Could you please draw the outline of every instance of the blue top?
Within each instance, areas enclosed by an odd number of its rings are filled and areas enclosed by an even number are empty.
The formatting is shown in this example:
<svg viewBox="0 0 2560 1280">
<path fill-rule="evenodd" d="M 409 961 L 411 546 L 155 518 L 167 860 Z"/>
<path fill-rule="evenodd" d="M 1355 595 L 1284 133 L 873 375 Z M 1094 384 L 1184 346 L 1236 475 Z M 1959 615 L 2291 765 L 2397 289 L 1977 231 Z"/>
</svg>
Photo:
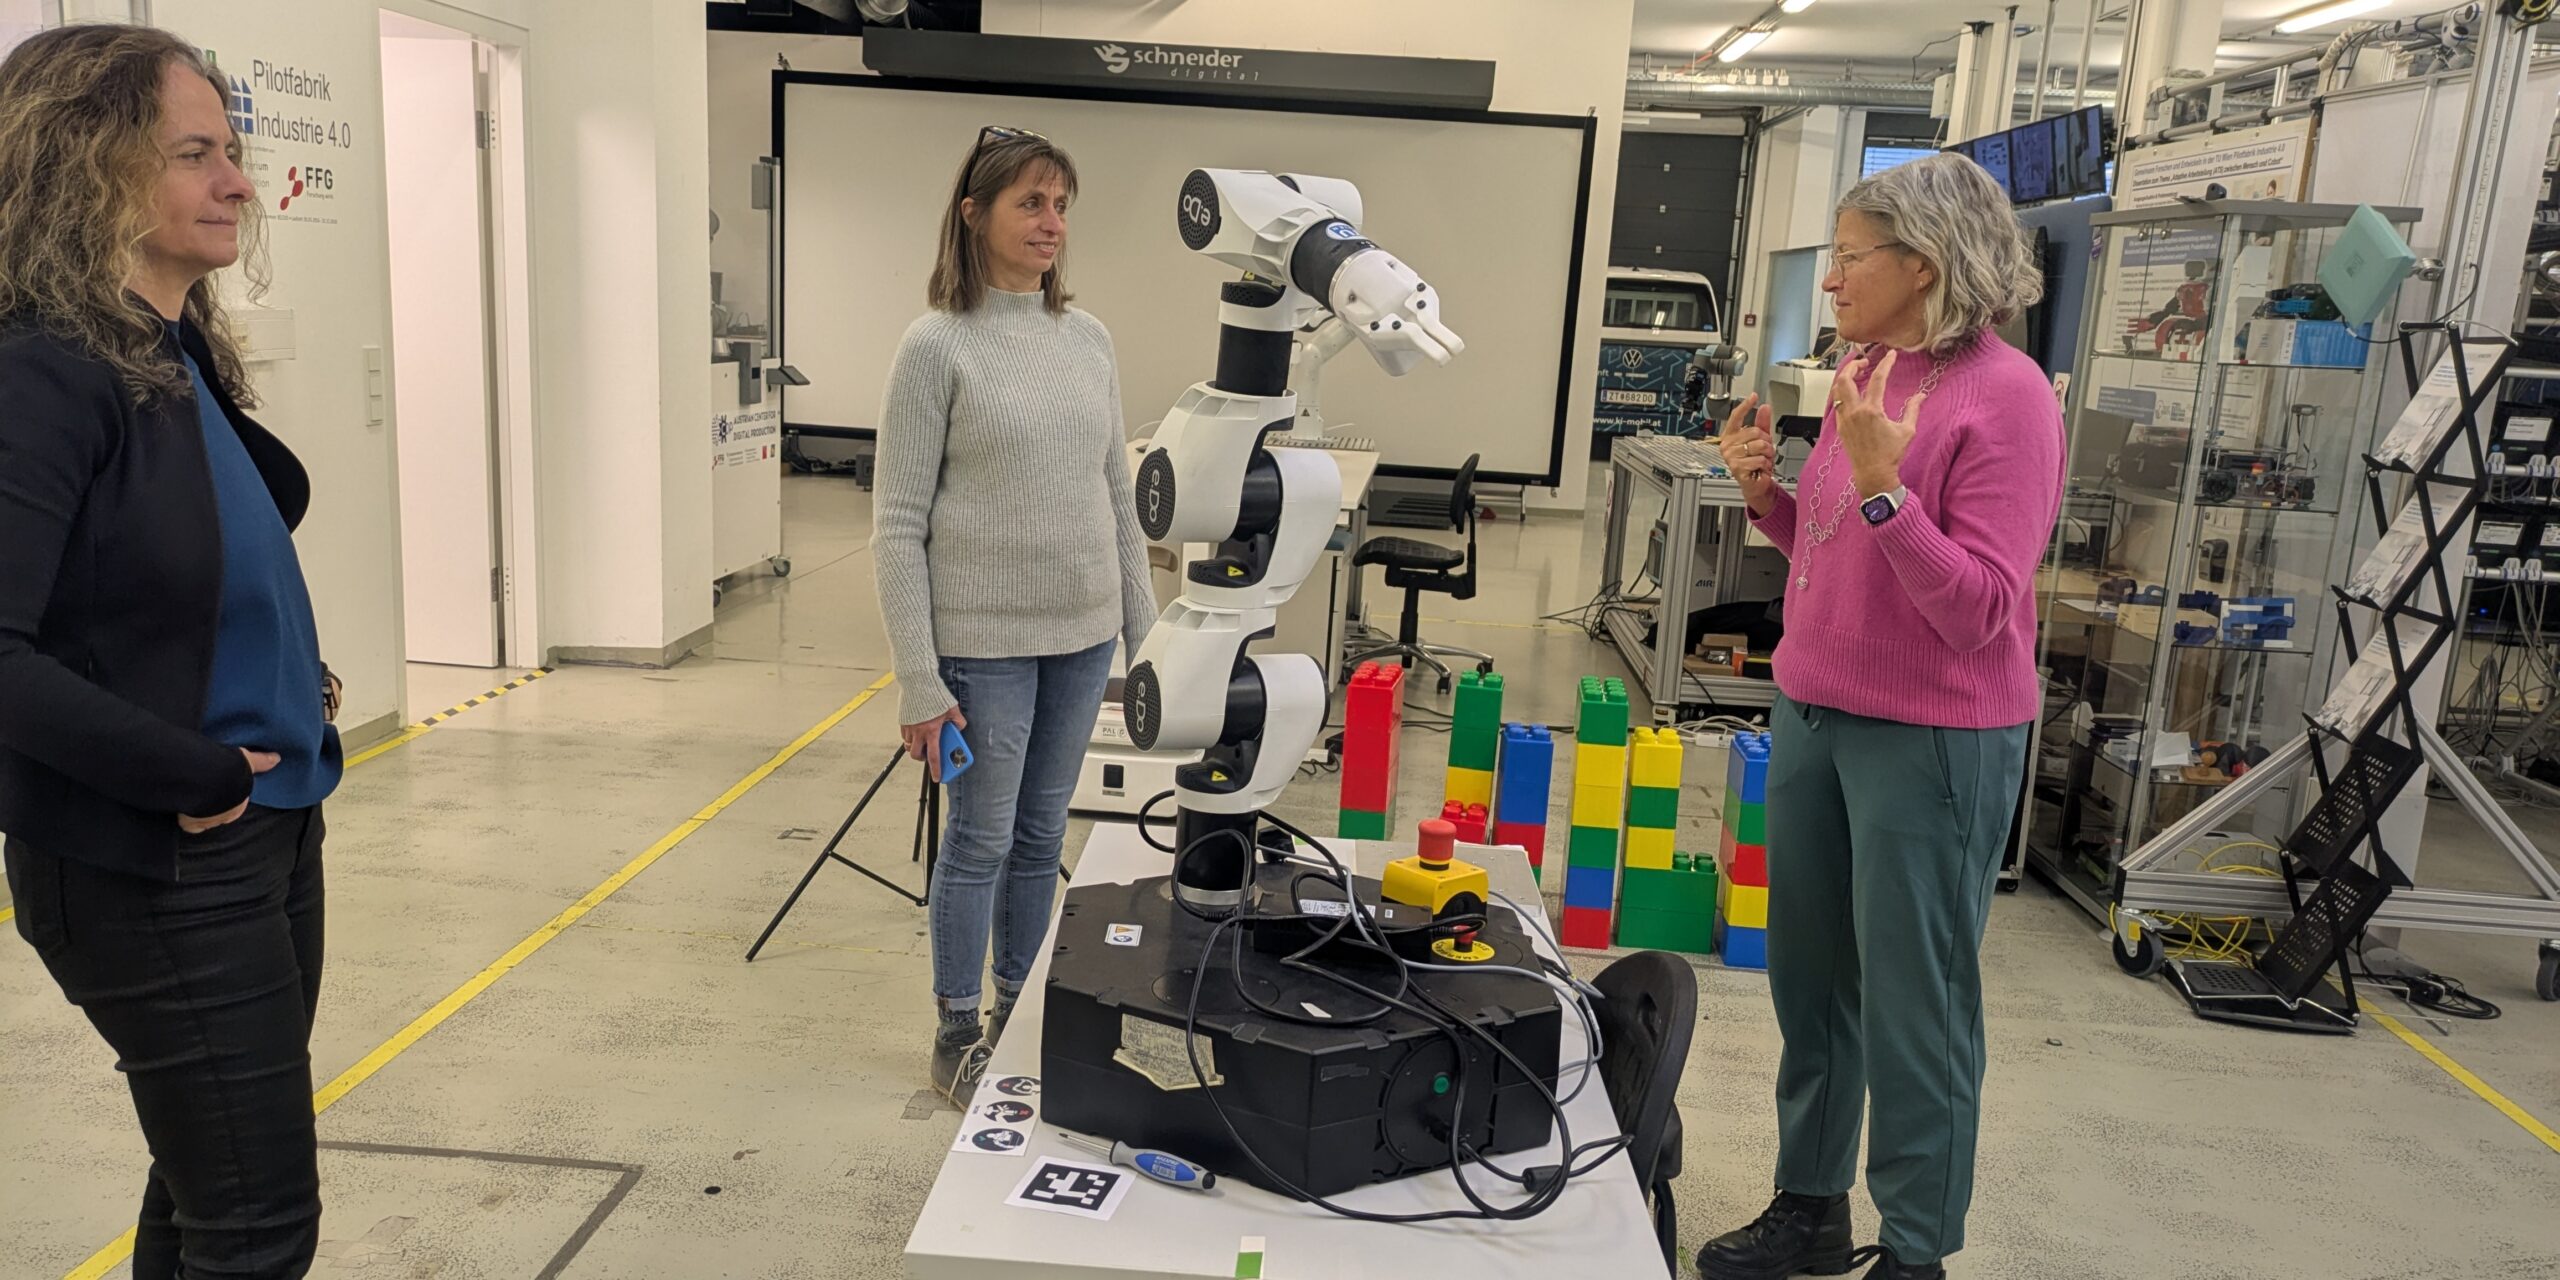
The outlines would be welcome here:
<svg viewBox="0 0 2560 1280">
<path fill-rule="evenodd" d="M 322 668 L 313 611 L 293 540 L 262 476 L 192 356 L 188 356 L 219 516 L 223 571 L 218 626 L 204 717 L 203 732 L 225 745 L 279 754 L 280 766 L 256 779 L 251 800 L 272 809 L 300 809 L 318 804 L 334 791 L 344 769 L 337 730 L 324 721 Z"/>
</svg>

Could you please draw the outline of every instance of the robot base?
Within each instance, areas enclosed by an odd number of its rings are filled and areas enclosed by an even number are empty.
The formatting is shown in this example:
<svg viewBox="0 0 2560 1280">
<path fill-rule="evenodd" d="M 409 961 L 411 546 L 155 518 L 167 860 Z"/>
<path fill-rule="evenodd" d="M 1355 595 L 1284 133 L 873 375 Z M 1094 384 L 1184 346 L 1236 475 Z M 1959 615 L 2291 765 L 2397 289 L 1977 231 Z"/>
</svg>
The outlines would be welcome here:
<svg viewBox="0 0 2560 1280">
<path fill-rule="evenodd" d="M 1449 1035 L 1424 1019 L 1399 1011 L 1358 1026 L 1311 1025 L 1260 1013 L 1237 994 L 1239 948 L 1242 984 L 1264 1006 L 1358 1018 L 1375 1003 L 1317 976 L 1284 966 L 1253 939 L 1222 938 L 1205 974 L 1197 970 L 1212 926 L 1175 905 L 1167 876 L 1126 884 L 1086 886 L 1066 894 L 1047 986 L 1042 1071 L 1046 1118 L 1064 1127 L 1170 1152 L 1283 1195 L 1280 1179 L 1320 1197 L 1451 1164 L 1451 1128 L 1474 1150 L 1490 1157 L 1535 1148 L 1552 1137 L 1553 1115 L 1535 1085 L 1474 1034 Z M 1489 1033 L 1554 1090 L 1563 1013 L 1547 985 L 1516 973 L 1414 970 L 1413 987 Z M 1266 918 L 1340 910 L 1340 893 L 1296 863 L 1257 862 L 1257 890 L 1244 928 L 1306 928 Z M 1395 990 L 1396 969 L 1381 957 L 1336 946 L 1317 959 L 1329 970 L 1381 991 Z M 1529 961 L 1532 943 L 1508 911 L 1496 909 L 1479 936 L 1505 965 Z M 1197 1054 L 1228 1119 L 1278 1180 L 1239 1150 L 1196 1078 L 1183 1033 L 1198 985 Z M 1136 945 L 1109 945 L 1112 926 L 1137 925 Z M 1377 902 L 1377 881 L 1353 879 L 1363 902 Z"/>
</svg>

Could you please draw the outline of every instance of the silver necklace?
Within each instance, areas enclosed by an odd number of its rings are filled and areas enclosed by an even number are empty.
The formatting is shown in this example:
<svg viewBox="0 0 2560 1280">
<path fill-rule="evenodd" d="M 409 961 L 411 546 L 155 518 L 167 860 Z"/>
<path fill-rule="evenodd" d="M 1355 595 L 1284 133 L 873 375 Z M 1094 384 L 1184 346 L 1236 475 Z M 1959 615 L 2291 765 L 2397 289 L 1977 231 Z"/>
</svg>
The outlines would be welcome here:
<svg viewBox="0 0 2560 1280">
<path fill-rule="evenodd" d="M 1816 516 L 1807 532 L 1808 542 L 1801 550 L 1795 586 L 1800 590 L 1809 588 L 1810 566 L 1813 549 L 1831 541 L 1841 529 L 1855 489 L 1854 483 L 1844 483 L 1838 493 L 1827 524 L 1820 515 L 1820 495 L 1828 483 L 1834 462 L 1846 453 L 1837 428 L 1837 410 L 1835 405 L 1830 445 L 1807 492 L 1807 502 Z M 1913 398 L 1923 397 L 1933 392 L 1952 360 L 1952 355 L 1936 357 Z"/>
</svg>

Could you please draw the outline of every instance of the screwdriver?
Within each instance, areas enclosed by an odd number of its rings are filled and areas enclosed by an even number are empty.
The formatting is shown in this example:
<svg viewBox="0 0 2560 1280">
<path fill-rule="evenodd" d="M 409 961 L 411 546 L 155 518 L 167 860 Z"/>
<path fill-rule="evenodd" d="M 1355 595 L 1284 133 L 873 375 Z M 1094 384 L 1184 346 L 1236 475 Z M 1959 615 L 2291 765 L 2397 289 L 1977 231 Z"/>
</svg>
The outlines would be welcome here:
<svg viewBox="0 0 2560 1280">
<path fill-rule="evenodd" d="M 1132 1148 L 1122 1143 L 1110 1143 L 1062 1131 L 1059 1136 L 1071 1144 L 1104 1156 L 1108 1163 L 1133 1169 L 1152 1180 L 1183 1189 L 1205 1191 L 1214 1187 L 1218 1181 L 1215 1174 L 1196 1164 L 1160 1151 Z"/>
</svg>

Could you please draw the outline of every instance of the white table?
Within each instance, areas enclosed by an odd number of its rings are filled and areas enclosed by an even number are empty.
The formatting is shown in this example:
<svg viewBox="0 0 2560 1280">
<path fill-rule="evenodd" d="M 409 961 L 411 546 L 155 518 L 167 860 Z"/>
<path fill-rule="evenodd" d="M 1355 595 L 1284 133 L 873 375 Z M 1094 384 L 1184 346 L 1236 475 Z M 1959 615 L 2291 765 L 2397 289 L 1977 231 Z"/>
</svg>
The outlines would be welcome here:
<svg viewBox="0 0 2560 1280">
<path fill-rule="evenodd" d="M 1623 1154 L 1573 1182 L 1546 1212 L 1524 1221 L 1385 1225 L 1348 1220 L 1230 1178 L 1209 1194 L 1138 1182 L 1110 1221 L 1101 1223 L 1005 1206 L 1004 1201 L 1041 1155 L 1092 1161 L 1043 1124 L 1023 1157 L 949 1153 L 906 1246 L 907 1272 L 918 1280 L 1016 1280 L 1024 1275 L 1082 1280 L 1234 1276 L 1239 1241 L 1254 1236 L 1265 1240 L 1264 1276 L 1279 1280 L 1404 1280 L 1427 1275 L 1553 1279 L 1571 1274 L 1633 1280 L 1667 1276 L 1648 1209 Z M 1141 843 L 1134 826 L 1097 825 L 1078 864 L 1074 885 L 1128 882 L 1167 872 L 1170 859 Z M 1368 1212 L 1403 1213 L 1467 1207 L 1451 1174 L 1444 1170 L 1360 1189 L 1334 1199 Z M 989 1069 L 992 1075 L 1038 1074 L 1048 948 L 1028 976 L 1029 988 Z M 1540 901 L 1522 850 L 1468 846 L 1463 856 L 1488 869 L 1496 890 L 1533 910 Z M 1597 1075 L 1566 1110 L 1576 1145 L 1616 1135 L 1617 1127 Z M 1355 872 L 1370 873 L 1411 848 L 1383 842 L 1335 841 L 1330 846 Z M 1561 1152 L 1552 1138 L 1543 1150 L 1500 1159 L 1511 1170 L 1556 1162 Z M 1486 1175 L 1472 1181 L 1493 1204 L 1517 1203 L 1520 1192 Z M 1563 1061 L 1580 1062 L 1582 1041 L 1577 1016 L 1565 1015 Z M 1530 929 L 1552 956 L 1543 918 Z"/>
</svg>

